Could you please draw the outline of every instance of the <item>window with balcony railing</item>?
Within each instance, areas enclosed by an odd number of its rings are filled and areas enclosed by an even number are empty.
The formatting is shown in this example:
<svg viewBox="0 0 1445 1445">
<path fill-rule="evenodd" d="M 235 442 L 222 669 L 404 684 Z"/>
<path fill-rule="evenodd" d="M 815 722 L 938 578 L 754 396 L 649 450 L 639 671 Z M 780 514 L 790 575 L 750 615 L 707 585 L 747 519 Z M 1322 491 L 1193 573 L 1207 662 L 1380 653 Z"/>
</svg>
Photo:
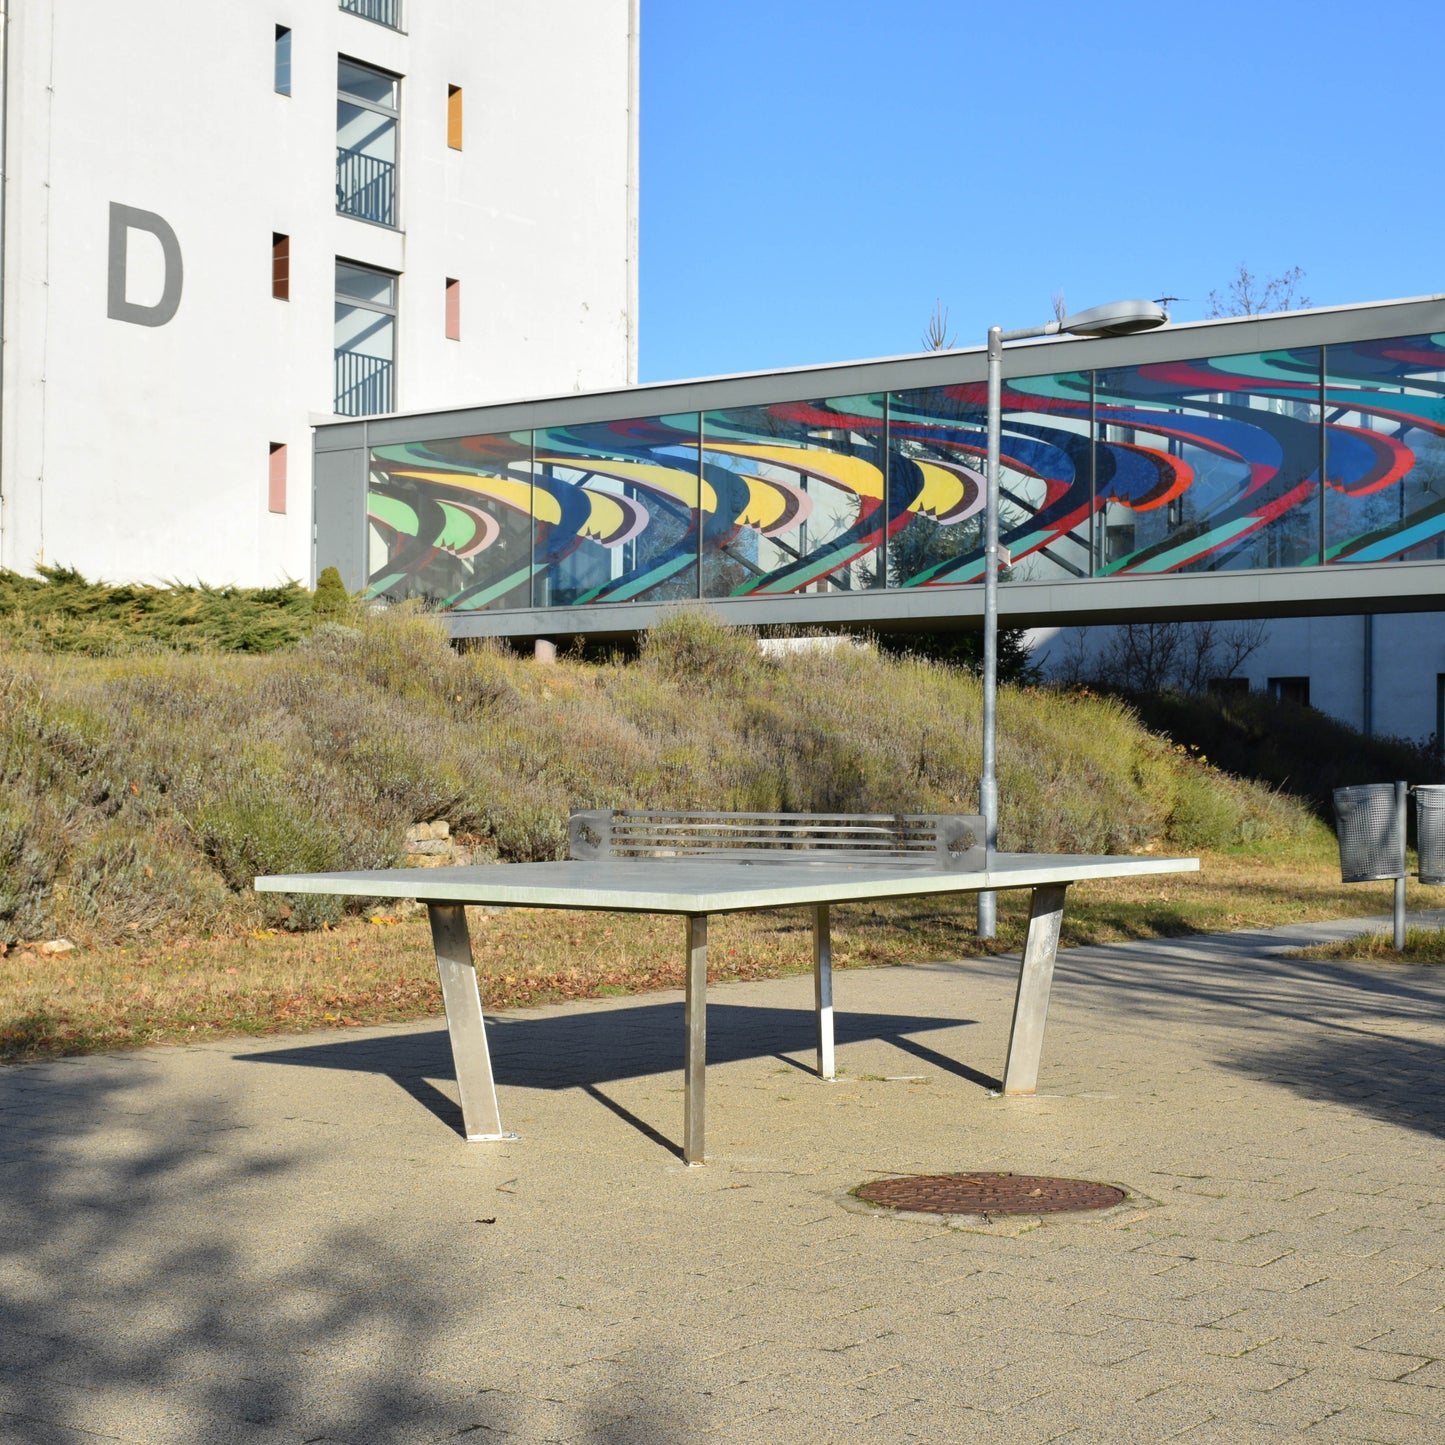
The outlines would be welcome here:
<svg viewBox="0 0 1445 1445">
<path fill-rule="evenodd" d="M 397 306 L 397 275 L 338 259 L 336 263 L 334 411 L 340 415 L 357 416 L 387 412 L 394 409 L 393 381 Z"/>
<path fill-rule="evenodd" d="M 400 0 L 340 0 L 339 9 L 393 29 L 400 29 L 401 11 Z"/>
<path fill-rule="evenodd" d="M 388 226 L 396 226 L 396 172 L 399 114 L 399 77 L 340 56 L 338 66 L 336 208 L 339 213 Z"/>
</svg>

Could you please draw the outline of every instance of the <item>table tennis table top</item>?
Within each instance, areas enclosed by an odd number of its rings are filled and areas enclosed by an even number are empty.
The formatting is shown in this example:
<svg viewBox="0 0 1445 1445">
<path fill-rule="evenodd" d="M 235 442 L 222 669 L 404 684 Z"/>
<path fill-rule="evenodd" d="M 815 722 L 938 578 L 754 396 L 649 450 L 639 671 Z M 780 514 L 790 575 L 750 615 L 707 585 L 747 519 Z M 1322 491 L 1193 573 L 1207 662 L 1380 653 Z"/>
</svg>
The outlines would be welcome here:
<svg viewBox="0 0 1445 1445">
<path fill-rule="evenodd" d="M 945 871 L 930 863 L 888 858 L 840 861 L 835 858 L 786 856 L 775 859 L 752 854 L 745 860 L 692 856 L 544 862 L 261 876 L 254 881 L 257 891 L 412 899 L 427 903 L 464 904 L 700 915 L 830 902 L 1038 887 L 1078 882 L 1198 871 L 1198 858 L 1096 855 L 996 854 L 992 867 L 981 871 Z"/>
</svg>

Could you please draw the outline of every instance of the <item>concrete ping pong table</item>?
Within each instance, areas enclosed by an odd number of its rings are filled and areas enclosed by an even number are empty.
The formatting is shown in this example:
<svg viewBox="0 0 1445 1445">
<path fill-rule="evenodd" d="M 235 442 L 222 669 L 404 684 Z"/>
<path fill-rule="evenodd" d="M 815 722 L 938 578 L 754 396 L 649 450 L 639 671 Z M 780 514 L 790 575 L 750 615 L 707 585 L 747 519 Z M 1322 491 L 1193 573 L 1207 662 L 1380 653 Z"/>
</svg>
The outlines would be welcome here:
<svg viewBox="0 0 1445 1445">
<path fill-rule="evenodd" d="M 814 909 L 814 969 L 818 1032 L 818 1074 L 834 1077 L 831 959 L 828 908 L 835 903 L 1029 888 L 1033 893 L 1003 1078 L 1005 1095 L 1030 1095 L 1036 1086 L 1054 965 L 1067 887 L 1076 882 L 1197 871 L 1195 858 L 995 854 L 991 866 L 975 871 L 946 871 L 913 861 L 881 859 L 850 863 L 796 854 L 784 861 L 737 861 L 688 857 L 528 863 L 257 877 L 258 891 L 419 900 L 428 907 L 466 1136 L 470 1142 L 513 1138 L 502 1128 L 465 913 L 466 904 L 680 915 L 686 919 L 684 1161 L 696 1165 L 704 1161 L 707 928 L 710 915 L 808 905 Z"/>
</svg>

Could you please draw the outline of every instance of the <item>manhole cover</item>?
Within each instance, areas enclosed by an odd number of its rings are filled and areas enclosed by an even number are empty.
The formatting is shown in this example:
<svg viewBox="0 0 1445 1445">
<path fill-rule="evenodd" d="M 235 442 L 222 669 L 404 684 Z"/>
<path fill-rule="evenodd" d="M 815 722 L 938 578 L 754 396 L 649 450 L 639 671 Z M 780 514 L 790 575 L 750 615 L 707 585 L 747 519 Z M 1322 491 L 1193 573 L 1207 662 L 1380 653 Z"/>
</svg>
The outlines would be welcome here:
<svg viewBox="0 0 1445 1445">
<path fill-rule="evenodd" d="M 1119 1205 L 1127 1196 L 1122 1189 L 1089 1181 L 999 1173 L 962 1173 L 927 1176 L 896 1177 L 864 1184 L 855 1191 L 856 1196 L 875 1205 L 914 1212 L 969 1215 L 1035 1214 L 1103 1209 Z"/>
</svg>

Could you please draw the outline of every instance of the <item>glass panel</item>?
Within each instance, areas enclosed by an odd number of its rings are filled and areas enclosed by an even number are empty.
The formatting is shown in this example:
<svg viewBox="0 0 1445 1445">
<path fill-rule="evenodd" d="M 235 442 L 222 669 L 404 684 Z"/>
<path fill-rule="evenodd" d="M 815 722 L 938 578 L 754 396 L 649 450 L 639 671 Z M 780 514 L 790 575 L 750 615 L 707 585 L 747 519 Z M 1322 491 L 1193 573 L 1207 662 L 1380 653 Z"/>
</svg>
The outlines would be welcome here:
<svg viewBox="0 0 1445 1445">
<path fill-rule="evenodd" d="M 337 108 L 337 148 L 336 207 L 339 212 L 386 225 L 394 225 L 395 203 L 396 121 L 392 118 L 340 99 Z"/>
<path fill-rule="evenodd" d="M 338 90 L 349 96 L 394 110 L 396 109 L 396 77 L 344 58 L 338 58 Z"/>
<path fill-rule="evenodd" d="M 987 385 L 983 381 L 890 394 L 888 577 L 890 585 L 914 587 L 972 582 L 982 579 L 987 413 Z M 1012 561 L 1001 573 L 1002 580 L 1054 580 L 1089 576 L 1090 511 L 1089 458 L 1089 378 L 1085 372 L 1006 380 L 1001 396 L 999 536 Z"/>
<path fill-rule="evenodd" d="M 1445 559 L 1445 334 L 1330 345 L 1326 349 L 1326 556 L 1329 561 L 1430 560 Z"/>
<path fill-rule="evenodd" d="M 1303 348 L 1096 371 L 1096 562 L 1099 575 L 1311 565 L 1319 560 L 1319 348 Z"/>
<path fill-rule="evenodd" d="M 289 28 L 278 25 L 275 28 L 274 87 L 277 93 L 290 96 L 291 92 L 292 46 L 292 33 Z"/>
<path fill-rule="evenodd" d="M 394 599 L 420 597 L 436 608 L 455 611 L 527 606 L 530 600 L 531 478 L 531 435 L 525 432 L 384 447 L 372 451 L 368 506 L 370 567 L 367 596 Z"/>
<path fill-rule="evenodd" d="M 771 595 L 810 591 L 838 593 L 881 585 L 885 434 L 883 397 L 875 395 L 709 411 L 703 416 L 704 513 L 702 592 L 707 597 Z"/>
<path fill-rule="evenodd" d="M 550 428 L 535 432 L 535 605 L 568 606 L 608 601 L 679 600 L 697 598 L 698 508 L 698 414 L 687 414 Z"/>
<path fill-rule="evenodd" d="M 395 319 L 392 315 L 338 300 L 335 304 L 334 344 L 335 352 L 334 410 L 342 415 L 369 415 L 393 410 L 392 385 L 395 338 Z"/>
<path fill-rule="evenodd" d="M 383 306 L 395 307 L 395 275 L 337 261 L 335 287 L 337 295 Z"/>
</svg>

